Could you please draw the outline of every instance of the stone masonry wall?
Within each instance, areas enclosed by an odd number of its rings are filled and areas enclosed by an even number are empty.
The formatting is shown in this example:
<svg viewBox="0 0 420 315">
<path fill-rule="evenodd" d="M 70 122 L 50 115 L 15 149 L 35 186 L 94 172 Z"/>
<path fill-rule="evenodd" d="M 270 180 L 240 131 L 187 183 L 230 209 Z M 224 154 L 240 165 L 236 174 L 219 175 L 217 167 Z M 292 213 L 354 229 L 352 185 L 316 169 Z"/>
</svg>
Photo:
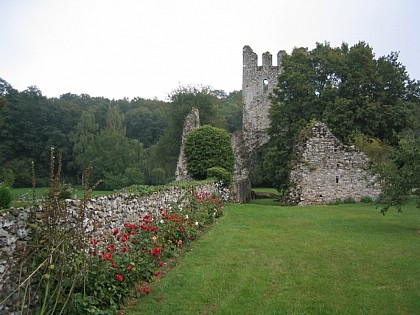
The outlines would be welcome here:
<svg viewBox="0 0 420 315">
<path fill-rule="evenodd" d="M 375 178 L 368 172 L 369 164 L 369 159 L 366 154 L 352 147 L 343 145 L 330 131 L 325 124 L 318 122 L 303 132 L 305 139 L 295 148 L 295 155 L 294 166 L 291 172 L 291 186 L 289 197 L 291 203 L 301 205 L 315 205 L 326 204 L 340 200 L 351 198 L 359 202 L 363 197 L 368 196 L 375 199 L 379 196 L 380 188 L 377 184 L 373 185 Z"/>
<path fill-rule="evenodd" d="M 180 153 L 177 164 L 176 171 L 175 176 L 176 174 L 176 181 L 187 180 L 191 180 L 191 178 L 188 174 L 186 160 L 184 152 L 184 143 L 189 133 L 193 130 L 200 127 L 200 123 L 199 112 L 197 108 L 192 108 L 191 112 L 186 116 L 184 123 L 182 136 Z"/>
<path fill-rule="evenodd" d="M 256 159 L 258 149 L 268 142 L 269 138 L 267 131 L 270 125 L 269 110 L 271 105 L 269 96 L 273 91 L 278 82 L 277 78 L 281 71 L 281 65 L 283 52 L 281 50 L 277 55 L 277 66 L 272 65 L 272 56 L 268 51 L 262 55 L 262 65 L 258 67 L 258 57 L 249 46 L 244 46 L 243 51 L 243 80 L 242 84 L 243 118 L 243 123 L 242 132 L 234 134 L 232 138 L 232 144 L 236 159 L 234 174 L 234 181 L 232 190 L 238 202 L 245 203 L 249 201 L 251 196 L 250 183 Z"/>
<path fill-rule="evenodd" d="M 248 45 L 243 48 L 243 82 L 242 86 L 243 104 L 243 131 L 246 144 L 249 150 L 253 151 L 260 147 L 268 141 L 268 137 L 267 130 L 270 124 L 269 115 L 270 101 L 269 96 L 273 91 L 278 82 L 277 78 L 281 71 L 282 50 L 277 55 L 277 66 L 272 66 L 272 56 L 268 51 L 262 55 L 262 66 L 258 66 L 258 57 Z"/>
<path fill-rule="evenodd" d="M 158 215 L 160 207 L 167 208 L 174 204 L 179 204 L 187 192 L 193 189 L 184 189 L 173 186 L 167 186 L 164 190 L 145 196 L 136 196 L 131 194 L 123 193 L 93 198 L 86 203 L 86 218 L 84 224 L 87 239 L 96 239 L 107 238 L 114 228 L 121 228 L 127 222 L 136 224 L 140 222 L 145 215 L 149 213 Z M 23 251 L 31 236 L 31 229 L 28 223 L 31 208 L 13 208 L 0 213 L 0 301 L 10 294 L 17 286 L 16 266 L 19 270 L 19 253 Z M 67 207 L 68 220 L 67 224 L 77 224 L 77 215 L 81 206 L 81 200 L 65 200 Z M 212 193 L 217 192 L 217 186 L 210 184 L 194 187 L 194 191 Z M 0 314 L 6 314 L 10 304 L 16 302 L 10 298 L 7 303 L 0 306 Z M 43 215 L 42 205 L 38 205 L 35 209 L 35 214 L 38 219 Z"/>
</svg>

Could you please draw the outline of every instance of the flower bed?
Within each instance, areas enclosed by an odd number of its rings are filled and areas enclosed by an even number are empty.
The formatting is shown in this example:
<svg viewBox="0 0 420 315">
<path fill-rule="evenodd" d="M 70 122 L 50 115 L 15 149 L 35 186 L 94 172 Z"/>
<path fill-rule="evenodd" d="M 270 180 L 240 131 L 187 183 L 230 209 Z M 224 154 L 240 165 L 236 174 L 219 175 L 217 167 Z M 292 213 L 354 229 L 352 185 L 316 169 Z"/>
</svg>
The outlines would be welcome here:
<svg viewBox="0 0 420 315">
<path fill-rule="evenodd" d="M 160 208 L 156 216 L 146 214 L 140 225 L 125 223 L 123 227 L 114 229 L 112 237 L 108 241 L 90 240 L 87 261 L 88 267 L 85 276 L 85 289 L 74 294 L 72 301 L 68 307 L 70 313 L 106 312 L 113 313 L 121 307 L 134 292 L 138 296 L 150 294 L 149 282 L 162 275 L 162 271 L 169 259 L 176 257 L 184 250 L 189 248 L 191 242 L 197 238 L 203 227 L 213 222 L 215 218 L 221 216 L 223 205 L 221 200 L 218 196 L 207 193 L 201 193 L 195 192 L 185 207 Z"/>
<path fill-rule="evenodd" d="M 28 308 L 38 314 L 115 314 L 130 297 L 150 294 L 149 283 L 158 277 L 168 268 L 167 263 L 176 259 L 181 252 L 189 248 L 191 242 L 199 236 L 202 230 L 222 214 L 222 200 L 224 191 L 217 188 L 207 190 L 202 187 L 188 189 L 170 206 L 159 206 L 140 212 L 137 218 L 127 212 L 127 222 L 116 220 L 102 220 L 103 226 L 109 226 L 100 233 L 86 233 L 86 224 L 91 213 L 98 211 L 86 205 L 89 200 L 82 202 L 79 211 L 70 208 L 70 212 L 76 214 L 77 221 L 69 220 L 69 202 L 59 199 L 60 189 L 53 189 L 41 206 L 44 212 L 27 216 L 33 218 L 30 224 L 30 238 L 17 259 L 16 267 L 20 277 L 7 278 L 16 282 L 2 288 L 17 288 L 6 291 L 2 303 L 4 312 L 22 311 Z"/>
</svg>

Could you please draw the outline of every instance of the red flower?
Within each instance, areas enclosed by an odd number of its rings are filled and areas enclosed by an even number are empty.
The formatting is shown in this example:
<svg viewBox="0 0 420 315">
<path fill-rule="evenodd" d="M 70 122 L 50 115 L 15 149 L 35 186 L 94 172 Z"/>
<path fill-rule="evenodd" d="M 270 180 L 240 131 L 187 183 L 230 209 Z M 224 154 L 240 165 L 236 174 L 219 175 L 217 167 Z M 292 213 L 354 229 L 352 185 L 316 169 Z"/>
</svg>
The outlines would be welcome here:
<svg viewBox="0 0 420 315">
<path fill-rule="evenodd" d="M 115 228 L 113 232 L 113 233 L 115 236 L 119 234 L 119 229 L 117 228 Z"/>
<path fill-rule="evenodd" d="M 143 292 L 143 288 L 141 287 L 140 287 L 136 290 L 140 293 Z"/>
<path fill-rule="evenodd" d="M 153 256 L 158 257 L 161 251 L 161 249 L 162 248 L 158 247 L 154 249 L 149 251 L 149 254 Z"/>
<path fill-rule="evenodd" d="M 116 276 L 119 281 L 121 282 L 125 279 L 124 278 L 122 275 L 118 274 Z"/>
<path fill-rule="evenodd" d="M 127 248 L 126 247 L 122 247 L 121 251 L 122 249 L 122 252 L 126 253 L 124 252 L 127 252 Z"/>
<path fill-rule="evenodd" d="M 156 271 L 155 273 L 154 271 L 154 275 L 156 278 L 159 274 L 160 273 Z"/>
<path fill-rule="evenodd" d="M 181 246 L 182 244 L 182 240 L 178 240 L 178 246 Z"/>
<path fill-rule="evenodd" d="M 111 266 L 113 268 L 117 268 L 117 265 L 114 263 L 112 263 Z"/>
<path fill-rule="evenodd" d="M 128 268 L 129 271 L 132 271 L 133 267 L 132 265 L 129 265 Z"/>
<path fill-rule="evenodd" d="M 95 246 L 95 244 L 96 246 L 98 242 L 96 240 L 92 240 L 91 239 L 90 244 Z"/>
<path fill-rule="evenodd" d="M 164 262 L 160 262 L 159 265 L 161 267 L 162 267 L 166 264 Z"/>
<path fill-rule="evenodd" d="M 146 287 L 145 289 L 144 287 L 144 291 L 146 294 L 150 294 L 150 289 Z"/>
</svg>

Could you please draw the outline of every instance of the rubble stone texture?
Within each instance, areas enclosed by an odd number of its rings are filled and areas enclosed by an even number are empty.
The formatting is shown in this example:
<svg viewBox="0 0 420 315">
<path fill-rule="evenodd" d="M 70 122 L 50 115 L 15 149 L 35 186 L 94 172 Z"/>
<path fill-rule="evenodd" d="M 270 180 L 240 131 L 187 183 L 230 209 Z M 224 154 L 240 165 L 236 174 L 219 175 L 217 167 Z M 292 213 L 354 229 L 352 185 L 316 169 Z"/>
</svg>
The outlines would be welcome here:
<svg viewBox="0 0 420 315">
<path fill-rule="evenodd" d="M 146 214 L 151 214 L 158 218 L 160 208 L 168 208 L 175 204 L 182 205 L 187 199 L 183 199 L 186 194 L 191 193 L 191 189 L 180 188 L 173 186 L 168 186 L 164 189 L 145 196 L 139 196 L 126 193 L 120 193 L 113 195 L 96 197 L 88 200 L 85 206 L 85 219 L 83 223 L 86 240 L 95 239 L 102 240 L 107 239 L 115 228 L 120 228 L 127 222 L 139 225 Z M 31 211 L 35 212 L 38 224 L 43 224 L 44 210 L 41 204 L 33 207 L 22 207 L 3 210 L 0 214 L 0 302 L 14 292 L 10 298 L 4 303 L 0 303 L 0 314 L 12 314 L 26 287 L 24 286 L 17 290 L 21 265 L 21 256 L 31 239 L 32 231 L 29 220 Z M 63 228 L 72 229 L 78 222 L 78 214 L 84 206 L 80 200 L 67 199 L 64 216 L 68 219 L 63 224 Z M 218 191 L 216 185 L 210 184 L 205 184 L 194 188 L 197 192 L 202 193 L 206 192 L 214 193 Z"/>
<path fill-rule="evenodd" d="M 375 177 L 369 173 L 369 159 L 366 154 L 358 150 L 351 146 L 345 146 L 335 137 L 324 123 L 317 122 L 302 132 L 300 141 L 295 148 L 293 166 L 291 173 L 291 185 L 289 197 L 292 204 L 305 205 L 319 205 L 331 203 L 339 200 L 343 201 L 351 199 L 358 202 L 364 197 L 378 198 L 380 191 L 380 187 L 375 182 Z"/>
<path fill-rule="evenodd" d="M 193 130 L 200 127 L 200 123 L 199 112 L 197 108 L 192 108 L 191 112 L 187 116 L 184 122 L 182 137 L 181 142 L 181 148 L 180 153 L 177 164 L 176 171 L 175 176 L 176 174 L 176 181 L 189 180 L 192 178 L 188 174 L 186 160 L 184 152 L 184 143 L 188 134 Z"/>
</svg>

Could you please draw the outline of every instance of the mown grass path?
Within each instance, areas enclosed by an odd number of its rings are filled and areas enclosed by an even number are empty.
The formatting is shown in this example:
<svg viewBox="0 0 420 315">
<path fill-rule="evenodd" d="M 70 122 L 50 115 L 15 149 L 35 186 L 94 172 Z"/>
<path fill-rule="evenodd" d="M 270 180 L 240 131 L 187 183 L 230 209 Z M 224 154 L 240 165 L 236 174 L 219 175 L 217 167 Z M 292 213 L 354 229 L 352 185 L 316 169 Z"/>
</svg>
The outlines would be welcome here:
<svg viewBox="0 0 420 315">
<path fill-rule="evenodd" d="M 229 205 L 225 207 L 225 215 L 194 246 L 191 252 L 185 254 L 174 268 L 151 286 L 152 293 L 140 299 L 136 305 L 124 311 L 124 314 L 420 314 L 420 210 L 411 205 L 401 213 L 391 211 L 383 217 L 372 205 L 357 204 L 319 207 L 279 207 L 255 205 Z"/>
</svg>

